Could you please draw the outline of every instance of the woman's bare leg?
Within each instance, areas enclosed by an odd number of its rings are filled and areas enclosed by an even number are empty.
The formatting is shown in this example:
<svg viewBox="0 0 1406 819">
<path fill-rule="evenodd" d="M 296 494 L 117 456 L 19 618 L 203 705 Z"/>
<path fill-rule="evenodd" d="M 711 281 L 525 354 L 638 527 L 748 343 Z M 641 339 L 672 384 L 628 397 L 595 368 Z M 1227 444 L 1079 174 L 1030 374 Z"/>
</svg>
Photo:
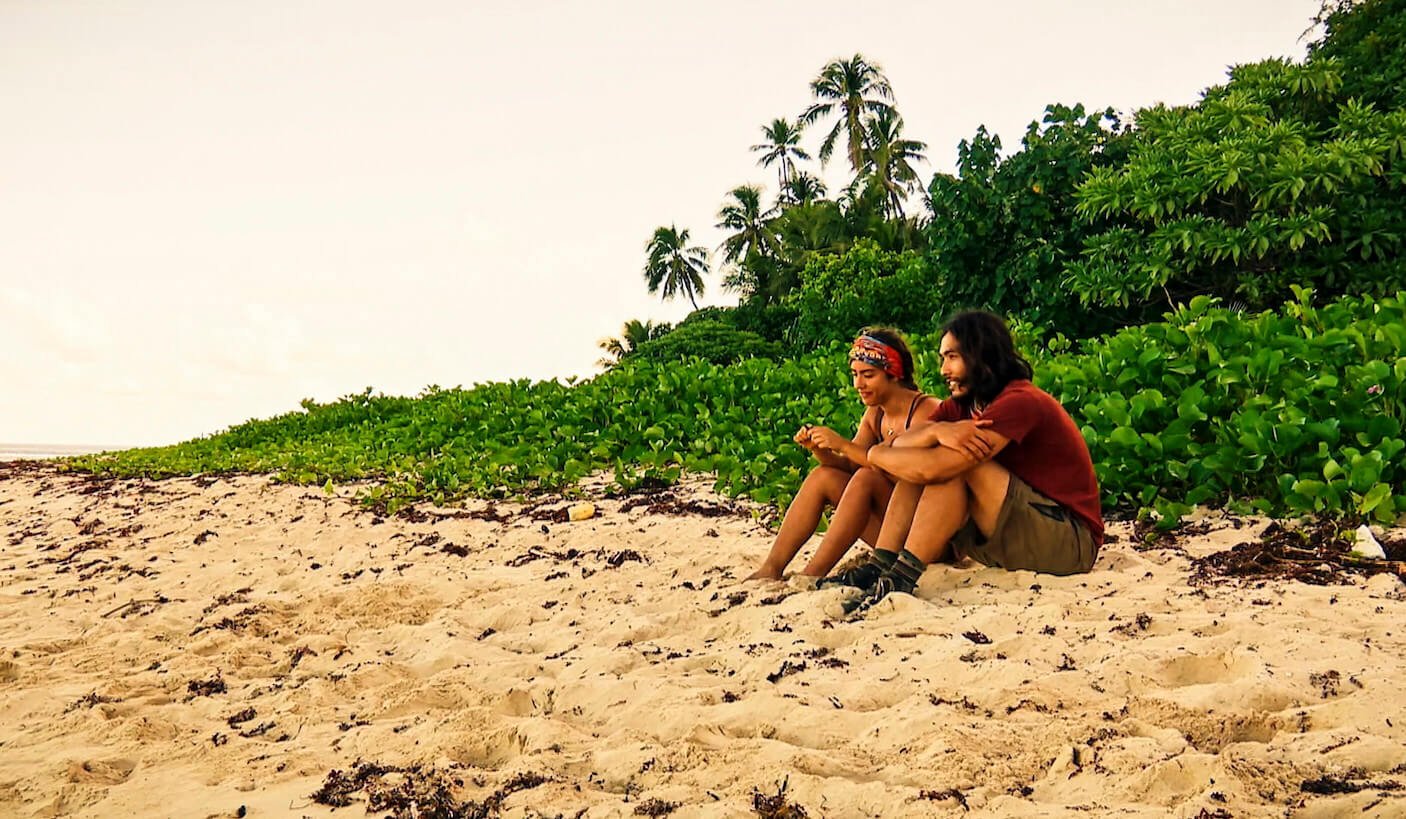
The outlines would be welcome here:
<svg viewBox="0 0 1406 819">
<path fill-rule="evenodd" d="M 869 468 L 860 468 L 852 477 L 847 485 L 831 519 L 830 524 L 815 554 L 803 569 L 802 574 L 821 578 L 830 571 L 861 536 L 868 534 L 871 542 L 881 531 L 881 523 L 894 485 L 881 473 Z"/>
<path fill-rule="evenodd" d="M 847 586 L 867 590 L 894 563 L 909 534 L 923 490 L 922 486 L 899 482 L 890 490 L 886 507 L 882 513 L 881 527 L 873 543 L 875 549 L 868 562 L 822 580 L 820 586 Z"/>
<path fill-rule="evenodd" d="M 807 477 L 798 493 L 788 508 L 775 541 L 761 567 L 745 580 L 780 579 L 785 568 L 808 539 L 813 535 L 826 508 L 838 504 L 852 476 L 850 472 L 835 467 L 817 466 Z"/>
</svg>

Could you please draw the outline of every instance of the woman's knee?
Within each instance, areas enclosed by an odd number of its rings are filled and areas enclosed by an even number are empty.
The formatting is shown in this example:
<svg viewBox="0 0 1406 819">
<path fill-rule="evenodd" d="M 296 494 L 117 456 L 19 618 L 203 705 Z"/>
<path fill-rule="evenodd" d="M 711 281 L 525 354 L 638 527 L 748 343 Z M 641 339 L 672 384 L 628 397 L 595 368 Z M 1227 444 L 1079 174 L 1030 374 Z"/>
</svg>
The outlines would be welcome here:
<svg viewBox="0 0 1406 819">
<path fill-rule="evenodd" d="M 812 470 L 803 483 L 802 490 L 808 489 L 821 494 L 832 502 L 837 501 L 852 478 L 852 474 L 840 468 L 828 466 L 819 466 Z"/>
<path fill-rule="evenodd" d="M 890 482 L 881 472 L 869 467 L 863 467 L 855 472 L 849 483 L 853 488 L 871 492 L 886 492 L 890 490 Z"/>
</svg>

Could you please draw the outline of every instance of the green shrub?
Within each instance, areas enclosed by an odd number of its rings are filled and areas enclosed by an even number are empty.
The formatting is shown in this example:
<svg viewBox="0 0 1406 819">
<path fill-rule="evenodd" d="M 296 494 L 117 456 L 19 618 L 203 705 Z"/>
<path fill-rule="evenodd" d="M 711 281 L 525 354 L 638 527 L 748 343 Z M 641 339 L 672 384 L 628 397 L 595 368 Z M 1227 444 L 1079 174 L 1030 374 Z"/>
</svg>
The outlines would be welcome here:
<svg viewBox="0 0 1406 819">
<path fill-rule="evenodd" d="M 982 129 L 958 146 L 958 175 L 935 174 L 929 187 L 931 214 L 926 230 L 935 299 L 949 312 L 958 308 L 977 307 L 1040 324 L 1056 325 L 1068 335 L 1082 337 L 1107 331 L 1123 323 L 1123 310 L 1092 309 L 1080 305 L 1077 294 L 1064 286 L 1063 268 L 1080 257 L 1085 239 L 1108 226 L 1077 215 L 1074 193 L 1079 182 L 1094 167 L 1115 167 L 1124 160 L 1128 139 L 1110 110 L 1088 114 L 1082 106 L 1049 105 L 1041 121 L 1030 123 L 1019 150 L 1002 159 L 1000 139 Z"/>
<path fill-rule="evenodd" d="M 1276 59 L 1233 68 L 1229 83 L 1208 90 L 1198 105 L 1174 108 L 1156 107 L 1138 112 L 1130 158 L 1125 166 L 1094 169 L 1078 189 L 1079 211 L 1090 219 L 1115 219 L 1121 224 L 1088 239 L 1085 259 L 1069 266 L 1069 284 L 1087 304 L 1133 308 L 1161 299 L 1164 309 L 1201 294 L 1240 300 L 1257 309 L 1291 298 L 1291 285 L 1311 287 L 1327 297 L 1350 293 L 1385 294 L 1406 286 L 1406 269 L 1400 262 L 1406 229 L 1406 110 L 1382 111 L 1344 95 L 1342 71 L 1333 60 L 1322 59 L 1299 65 Z"/>
<path fill-rule="evenodd" d="M 1312 307 L 1309 291 L 1295 288 L 1296 298 L 1280 311 L 1248 316 L 1218 307 L 1202 296 L 1169 316 L 1168 321 L 1124 330 L 1081 351 L 1036 364 L 1036 381 L 1061 400 L 1080 425 L 1093 454 L 1106 501 L 1123 508 L 1155 508 L 1173 520 L 1193 503 L 1229 503 L 1233 509 L 1278 514 L 1320 512 L 1361 515 L 1388 522 L 1406 510 L 1403 423 L 1406 413 L 1406 292 L 1384 299 L 1348 298 L 1322 308 Z"/>
<path fill-rule="evenodd" d="M 726 364 L 753 357 L 774 358 L 781 354 L 780 346 L 754 333 L 738 329 L 728 322 L 714 318 L 695 318 L 691 316 L 670 332 L 640 345 L 636 353 L 637 358 L 652 361 L 663 362 L 695 357 L 716 364 Z"/>
<path fill-rule="evenodd" d="M 798 312 L 792 305 L 774 304 L 766 304 L 754 300 L 741 302 L 729 316 L 730 322 L 739 329 L 755 333 L 768 341 L 782 342 L 794 326 L 798 317 Z"/>
<path fill-rule="evenodd" d="M 1324 25 L 1324 36 L 1310 47 L 1311 59 L 1335 59 L 1342 68 L 1344 94 L 1385 111 L 1406 108 L 1406 50 L 1402 46 L 1406 41 L 1406 0 L 1327 0 L 1319 19 Z"/>
<path fill-rule="evenodd" d="M 911 333 L 929 332 L 942 317 L 930 271 L 922 256 L 914 252 L 896 253 L 883 251 L 872 240 L 860 239 L 844 254 L 814 258 L 803 270 L 801 287 L 788 296 L 784 303 L 796 311 L 796 320 L 787 340 L 794 350 L 813 349 L 816 345 L 851 340 L 858 329 L 868 325 L 894 326 Z"/>
</svg>

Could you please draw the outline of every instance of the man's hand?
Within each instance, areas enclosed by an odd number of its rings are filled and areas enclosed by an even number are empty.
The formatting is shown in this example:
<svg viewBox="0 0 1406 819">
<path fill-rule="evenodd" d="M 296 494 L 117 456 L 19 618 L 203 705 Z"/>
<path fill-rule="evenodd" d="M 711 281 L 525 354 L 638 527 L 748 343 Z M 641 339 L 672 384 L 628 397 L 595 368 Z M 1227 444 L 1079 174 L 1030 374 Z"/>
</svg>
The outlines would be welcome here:
<svg viewBox="0 0 1406 819">
<path fill-rule="evenodd" d="M 816 447 L 838 453 L 842 452 L 845 445 L 851 442 L 829 428 L 824 426 L 812 426 L 810 430 L 809 437 L 812 444 Z"/>
<path fill-rule="evenodd" d="M 938 434 L 942 424 L 925 424 L 920 426 L 916 425 L 908 430 L 904 431 L 887 443 L 896 448 L 930 448 L 940 445 Z"/>
<path fill-rule="evenodd" d="M 983 419 L 971 421 L 952 422 L 945 425 L 938 434 L 941 445 L 955 450 L 971 460 L 979 462 L 990 456 L 993 450 L 994 442 L 985 430 L 992 425 L 990 421 Z"/>
</svg>

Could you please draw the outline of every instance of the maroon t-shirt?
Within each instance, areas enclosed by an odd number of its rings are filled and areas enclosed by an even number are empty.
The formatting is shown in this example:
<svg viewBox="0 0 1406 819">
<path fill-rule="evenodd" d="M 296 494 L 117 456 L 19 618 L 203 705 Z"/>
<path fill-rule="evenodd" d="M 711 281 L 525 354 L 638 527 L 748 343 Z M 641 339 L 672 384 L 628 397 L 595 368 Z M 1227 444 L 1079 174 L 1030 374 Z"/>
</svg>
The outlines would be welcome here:
<svg viewBox="0 0 1406 819">
<path fill-rule="evenodd" d="M 1104 530 L 1097 480 L 1087 445 L 1075 423 L 1057 400 L 1027 380 L 1017 380 L 1010 383 L 978 417 L 991 422 L 990 429 L 1010 440 L 993 459 L 1042 494 L 1064 506 L 1084 522 L 1097 544 L 1103 544 Z M 970 409 L 951 399 L 941 402 L 930 418 L 935 422 L 951 422 L 971 418 Z"/>
</svg>

